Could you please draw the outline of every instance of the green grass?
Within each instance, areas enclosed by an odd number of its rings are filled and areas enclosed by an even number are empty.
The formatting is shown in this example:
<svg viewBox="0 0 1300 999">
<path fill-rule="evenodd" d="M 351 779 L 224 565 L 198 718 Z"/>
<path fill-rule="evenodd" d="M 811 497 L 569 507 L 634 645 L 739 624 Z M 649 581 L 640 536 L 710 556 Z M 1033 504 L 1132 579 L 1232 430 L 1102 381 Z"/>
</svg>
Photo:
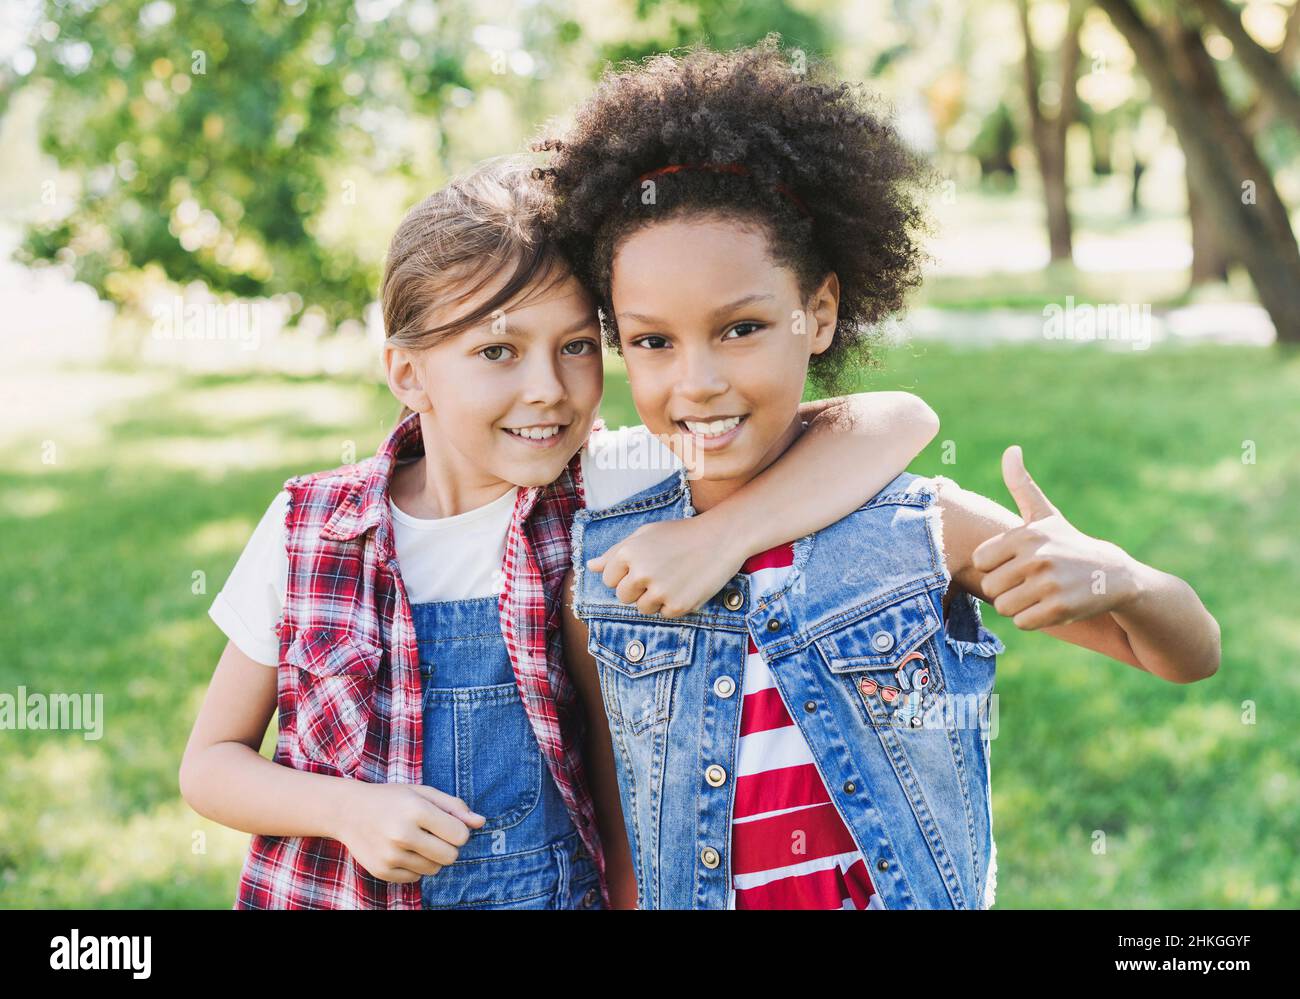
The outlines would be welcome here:
<svg viewBox="0 0 1300 999">
<path fill-rule="evenodd" d="M 929 400 L 944 421 L 938 437 L 912 470 L 945 474 L 1010 506 L 998 462 L 1007 443 L 1023 444 L 1028 469 L 1073 523 L 1189 580 L 1223 627 L 1223 665 L 1212 680 L 1181 687 L 1040 635 L 1022 634 L 987 608 L 986 621 L 1007 643 L 998 674 L 999 730 L 993 744 L 994 829 L 999 851 L 998 907 L 1297 907 L 1300 881 L 1294 845 L 1300 838 L 1300 750 L 1293 721 L 1300 713 L 1300 639 L 1295 622 L 1300 522 L 1300 358 L 1293 352 L 1210 347 L 1129 352 L 1086 346 L 997 347 L 965 351 L 930 343 L 896 350 L 860 379 L 864 388 L 908 388 Z M 361 457 L 380 443 L 397 411 L 386 391 L 368 384 L 267 376 L 134 378 L 128 370 L 77 373 L 105 395 L 90 418 L 23 417 L 0 446 L 0 528 L 8 537 L 0 572 L 8 607 L 3 619 L 0 693 L 66 691 L 103 693 L 106 718 L 103 740 L 87 742 L 78 732 L 4 732 L 0 788 L 0 904 L 4 906 L 230 906 L 248 837 L 196 816 L 179 797 L 175 775 L 189 729 L 224 640 L 205 613 L 256 521 L 286 476 L 341 463 L 350 440 Z M 604 415 L 614 426 L 636 420 L 616 365 L 611 365 Z M 1244 441 L 1254 441 L 1256 463 L 1242 463 Z"/>
</svg>

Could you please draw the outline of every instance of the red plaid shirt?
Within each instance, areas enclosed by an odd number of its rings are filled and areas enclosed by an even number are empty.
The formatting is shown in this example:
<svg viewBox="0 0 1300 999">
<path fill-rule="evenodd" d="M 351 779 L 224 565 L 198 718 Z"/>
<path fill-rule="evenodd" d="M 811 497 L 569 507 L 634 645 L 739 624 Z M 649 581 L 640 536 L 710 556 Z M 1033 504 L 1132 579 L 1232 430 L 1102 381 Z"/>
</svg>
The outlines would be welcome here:
<svg viewBox="0 0 1300 999">
<path fill-rule="evenodd" d="M 416 635 L 395 552 L 388 488 L 396 462 L 424 454 L 418 414 L 399 424 L 375 456 L 358 464 L 290 479 L 286 529 L 289 578 L 280 635 L 277 693 L 279 724 L 274 762 L 299 770 L 367 781 L 418 784 L 422 782 L 422 700 Z M 564 665 L 560 632 L 561 582 L 571 562 L 570 525 L 582 501 L 580 466 L 577 455 L 550 486 L 520 489 L 507 537 L 500 602 L 502 631 L 513 665 L 522 701 L 544 758 L 603 881 L 604 861 L 580 753 L 581 713 L 576 710 L 576 693 Z M 421 908 L 420 884 L 387 882 L 364 871 L 341 842 L 328 838 L 275 836 L 253 835 L 234 908 Z"/>
</svg>

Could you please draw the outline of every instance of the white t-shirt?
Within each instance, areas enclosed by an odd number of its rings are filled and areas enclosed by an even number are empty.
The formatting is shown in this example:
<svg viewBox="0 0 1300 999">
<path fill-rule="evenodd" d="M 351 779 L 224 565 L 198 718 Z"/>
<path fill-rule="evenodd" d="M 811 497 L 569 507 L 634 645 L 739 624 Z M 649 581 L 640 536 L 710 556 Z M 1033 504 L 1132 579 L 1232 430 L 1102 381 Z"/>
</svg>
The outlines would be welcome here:
<svg viewBox="0 0 1300 999">
<path fill-rule="evenodd" d="M 395 550 L 410 603 L 473 599 L 492 595 L 500 591 L 506 537 L 518 492 L 517 486 L 489 503 L 459 515 L 430 519 L 412 517 L 389 501 L 393 522 Z M 239 650 L 255 661 L 275 667 L 279 659 L 279 638 L 276 627 L 282 615 L 288 576 L 285 527 L 288 493 L 281 490 L 267 509 L 208 613 Z M 613 505 L 659 482 L 681 466 L 675 454 L 642 426 L 594 432 L 580 459 L 587 507 L 601 508 Z"/>
</svg>

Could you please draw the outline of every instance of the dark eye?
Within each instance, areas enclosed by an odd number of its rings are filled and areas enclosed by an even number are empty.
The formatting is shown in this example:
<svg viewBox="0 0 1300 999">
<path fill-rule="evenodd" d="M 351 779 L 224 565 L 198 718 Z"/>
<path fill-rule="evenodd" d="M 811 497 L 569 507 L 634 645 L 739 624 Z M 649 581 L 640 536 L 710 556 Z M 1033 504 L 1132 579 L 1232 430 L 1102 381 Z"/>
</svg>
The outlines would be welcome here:
<svg viewBox="0 0 1300 999">
<path fill-rule="evenodd" d="M 597 344 L 592 339 L 580 339 L 564 345 L 562 352 L 574 356 L 581 356 L 585 354 L 596 352 L 598 348 Z M 569 348 L 579 348 L 574 351 Z"/>
<path fill-rule="evenodd" d="M 765 324 L 749 321 L 739 323 L 732 327 L 723 338 L 729 337 L 731 333 L 739 333 L 740 336 L 747 336 L 763 328 Z"/>
<path fill-rule="evenodd" d="M 503 353 L 509 349 L 503 345 L 498 344 L 484 347 L 478 353 L 486 359 L 490 361 L 497 361 L 503 359 Z"/>
<path fill-rule="evenodd" d="M 652 334 L 641 337 L 632 341 L 632 345 L 638 347 L 653 350 L 663 349 L 667 344 L 667 340 L 664 336 Z"/>
</svg>

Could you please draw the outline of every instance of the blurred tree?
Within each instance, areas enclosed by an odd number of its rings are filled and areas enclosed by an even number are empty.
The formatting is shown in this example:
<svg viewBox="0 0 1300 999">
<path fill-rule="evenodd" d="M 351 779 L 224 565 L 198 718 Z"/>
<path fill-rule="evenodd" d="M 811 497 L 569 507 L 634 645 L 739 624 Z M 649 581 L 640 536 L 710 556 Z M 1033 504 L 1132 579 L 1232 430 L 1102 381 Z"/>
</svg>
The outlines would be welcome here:
<svg viewBox="0 0 1300 999">
<path fill-rule="evenodd" d="M 1275 54 L 1261 46 L 1247 31 L 1242 21 L 1240 12 L 1223 0 L 1193 0 L 1193 5 L 1210 25 L 1217 29 L 1231 42 L 1234 56 L 1249 74 L 1259 88 L 1263 98 L 1274 107 L 1277 113 L 1295 127 L 1300 129 L 1300 91 L 1284 65 Z M 1290 19 L 1292 32 L 1298 21 L 1297 8 L 1293 8 Z"/>
<path fill-rule="evenodd" d="M 1002 178 L 1010 185 L 1014 185 L 1016 173 L 1011 154 L 1017 140 L 1015 121 L 1005 101 L 999 101 L 998 105 L 983 121 L 970 146 L 970 151 L 979 161 L 982 178 Z"/>
<path fill-rule="evenodd" d="M 781 36 L 783 47 L 802 50 L 810 54 L 825 54 L 830 48 L 826 19 L 812 12 L 806 3 L 793 4 L 778 0 L 756 3 L 737 0 L 635 0 L 634 12 L 643 29 L 637 36 L 604 45 L 600 52 L 600 59 L 615 63 L 638 59 L 700 41 L 718 50 L 753 44 L 772 32 Z"/>
<path fill-rule="evenodd" d="M 1221 0 L 1196 0 L 1196 4 L 1206 21 L 1231 41 L 1234 54 L 1258 87 L 1253 102 L 1238 116 L 1246 135 L 1257 142 L 1273 126 L 1289 125 L 1294 133 L 1300 126 L 1300 93 L 1291 82 L 1297 56 L 1300 52 L 1300 3 L 1294 4 L 1288 16 L 1282 42 L 1275 54 L 1262 47 L 1246 30 L 1237 10 Z M 1225 280 L 1232 261 L 1189 180 L 1188 200 L 1193 252 L 1191 282 L 1193 286 L 1204 282 Z"/>
<path fill-rule="evenodd" d="M 1069 127 L 1076 117 L 1078 101 L 1076 87 L 1079 64 L 1079 35 L 1087 0 L 1071 0 L 1059 53 L 1059 84 L 1051 84 L 1051 92 L 1057 95 L 1054 101 L 1045 101 L 1043 76 L 1031 29 L 1029 0 L 1019 0 L 1018 6 L 1024 43 L 1023 76 L 1026 105 L 1028 109 L 1031 136 L 1039 168 L 1045 202 L 1051 261 L 1070 260 L 1072 256 L 1072 224 L 1068 201 L 1066 138 Z M 1047 108 L 1048 103 L 1055 107 L 1054 113 Z"/>
<path fill-rule="evenodd" d="M 117 302 L 128 294 L 122 275 L 154 263 L 174 282 L 202 281 L 217 292 L 251 297 L 293 291 L 334 321 L 357 316 L 377 291 L 378 263 L 325 240 L 320 221 L 329 208 L 364 205 L 365 191 L 339 174 L 351 164 L 364 164 L 376 174 L 411 173 L 414 153 L 402 143 L 404 127 L 415 118 L 439 120 L 444 108 L 465 106 L 482 80 L 526 94 L 533 82 L 499 70 L 510 54 L 481 43 L 466 4 L 380 0 L 253 0 L 212 4 L 191 0 L 115 0 L 111 3 L 48 3 L 30 41 L 37 65 L 28 78 L 49 90 L 41 137 L 43 149 L 84 180 L 67 213 L 30 228 L 21 254 L 29 261 L 58 258 L 72 263 L 77 278 Z M 568 22 L 537 4 L 537 36 L 522 43 L 543 54 L 571 41 Z M 68 192 L 47 190 L 47 200 L 62 207 Z M 446 166 L 445 129 L 438 128 L 439 151 Z"/>
<path fill-rule="evenodd" d="M 1282 41 L 1276 53 L 1276 60 L 1283 73 L 1293 80 L 1300 61 L 1300 1 L 1292 6 L 1285 23 Z M 1252 106 L 1244 113 L 1244 122 L 1248 131 L 1254 136 L 1276 122 L 1278 118 L 1278 106 L 1264 94 L 1258 94 Z"/>
<path fill-rule="evenodd" d="M 1185 154 L 1189 181 L 1199 194 L 1198 202 L 1220 235 L 1226 252 L 1245 266 L 1281 340 L 1300 341 L 1300 253 L 1288 214 L 1271 174 L 1241 120 L 1231 106 L 1197 25 L 1184 20 L 1185 10 L 1141 8 L 1131 0 L 1095 0 L 1129 44 L 1157 99 L 1176 131 Z"/>
</svg>

